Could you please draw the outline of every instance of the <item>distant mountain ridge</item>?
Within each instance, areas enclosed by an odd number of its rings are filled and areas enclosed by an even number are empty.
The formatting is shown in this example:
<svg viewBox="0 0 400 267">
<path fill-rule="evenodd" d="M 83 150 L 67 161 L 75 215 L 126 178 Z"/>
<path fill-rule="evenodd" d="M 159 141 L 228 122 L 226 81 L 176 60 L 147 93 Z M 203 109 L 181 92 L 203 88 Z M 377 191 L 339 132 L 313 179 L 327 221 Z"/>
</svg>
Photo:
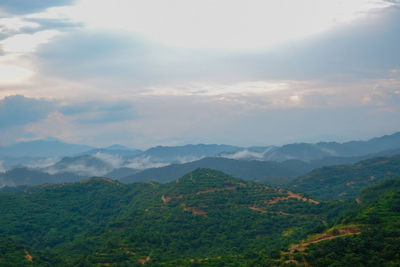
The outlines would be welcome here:
<svg viewBox="0 0 400 267">
<path fill-rule="evenodd" d="M 41 171 L 24 168 L 15 168 L 4 173 L 0 173 L 0 188 L 5 186 L 12 187 L 23 185 L 33 185 L 48 184 L 46 183 L 52 184 L 56 184 L 69 182 L 73 182 L 81 180 L 85 178 L 85 176 L 80 176 L 74 173 L 70 172 L 62 172 L 55 174 L 49 174 Z"/>
<path fill-rule="evenodd" d="M 121 182 L 128 183 L 150 180 L 164 183 L 172 181 L 185 174 L 199 168 L 207 168 L 225 172 L 226 173 L 244 179 L 280 178 L 293 178 L 299 175 L 299 173 L 305 173 L 311 170 L 309 165 L 307 163 L 297 160 L 287 161 L 280 163 L 277 162 L 237 160 L 219 157 L 221 158 L 204 158 L 196 161 L 180 164 L 172 164 L 164 167 L 147 169 L 125 177 L 120 179 Z"/>
<path fill-rule="evenodd" d="M 205 158 L 199 160 L 181 164 L 172 164 L 167 166 L 142 170 L 137 170 L 133 173 L 124 177 L 110 176 L 107 177 L 120 180 L 121 182 L 128 183 L 150 180 L 164 183 L 174 180 L 179 177 L 198 168 L 208 168 L 217 170 L 242 179 L 250 180 L 254 180 L 268 184 L 281 186 L 289 182 L 299 176 L 304 175 L 313 170 L 326 166 L 330 166 L 348 164 L 353 164 L 360 161 L 371 158 L 386 156 L 400 155 L 400 149 L 385 151 L 379 153 L 356 157 L 328 157 L 307 162 L 295 159 L 280 162 L 255 160 L 239 160 L 221 157 Z"/>
<path fill-rule="evenodd" d="M 143 152 L 140 156 L 143 157 L 149 157 L 157 161 L 166 161 L 171 163 L 192 161 L 200 158 L 209 157 L 214 157 L 223 152 L 232 153 L 242 150 L 244 148 L 235 146 L 220 144 L 190 144 L 182 146 L 159 146 L 151 148 Z"/>
<path fill-rule="evenodd" d="M 128 159 L 136 156 L 142 153 L 143 153 L 143 151 L 138 149 L 132 149 L 117 145 L 115 145 L 105 148 L 95 148 L 88 151 L 85 151 L 75 156 L 94 155 L 95 155 L 99 153 L 103 154 L 107 154 L 116 156 L 120 156 L 125 159 Z"/>
<path fill-rule="evenodd" d="M 106 176 L 126 182 L 141 181 L 148 179 L 164 182 L 170 181 L 199 167 L 216 169 L 244 179 L 258 180 L 270 184 L 281 185 L 316 168 L 340 164 L 351 164 L 368 158 L 400 154 L 400 132 L 393 134 L 375 138 L 365 141 L 354 141 L 342 143 L 332 142 L 321 142 L 313 144 L 305 143 L 288 144 L 280 147 L 276 146 L 242 147 L 219 144 L 204 144 L 176 146 L 160 146 L 151 148 L 144 151 L 130 148 L 116 144 L 105 148 L 95 148 L 88 146 L 69 144 L 54 140 L 41 140 L 16 144 L 8 147 L 0 147 L 0 171 L 9 170 L 15 167 L 33 169 L 52 174 L 69 172 L 81 177 Z"/>
<path fill-rule="evenodd" d="M 85 153 L 92 154 L 99 152 L 113 153 L 115 154 L 124 152 L 139 155 L 143 157 L 149 156 L 161 160 L 178 160 L 182 157 L 212 157 L 225 154 L 228 156 L 238 152 L 245 151 L 262 154 L 264 160 L 281 161 L 292 159 L 300 159 L 304 161 L 311 160 L 320 159 L 328 156 L 349 157 L 375 153 L 382 151 L 400 148 L 400 131 L 391 135 L 387 135 L 380 137 L 376 137 L 366 141 L 352 141 L 343 143 L 331 142 L 305 143 L 297 143 L 280 146 L 250 147 L 246 148 L 242 147 L 222 144 L 191 144 L 179 146 L 159 146 L 150 148 L 144 151 L 130 148 L 116 144 L 103 148 L 96 148 L 85 145 L 69 144 L 55 139 L 43 140 L 38 140 L 18 143 L 13 145 L 0 147 L 0 157 L 39 157 L 62 156 L 71 156 Z"/>
<path fill-rule="evenodd" d="M 299 159 L 304 161 L 308 161 L 320 159 L 327 157 L 353 157 L 382 152 L 383 151 L 396 149 L 400 148 L 400 131 L 391 135 L 387 135 L 370 139 L 366 141 L 352 141 L 343 143 L 331 142 L 321 142 L 313 144 L 305 143 L 298 143 L 285 145 L 277 148 L 267 153 L 265 153 L 263 158 L 266 160 L 278 161 L 282 161 L 290 159 Z"/>
</svg>

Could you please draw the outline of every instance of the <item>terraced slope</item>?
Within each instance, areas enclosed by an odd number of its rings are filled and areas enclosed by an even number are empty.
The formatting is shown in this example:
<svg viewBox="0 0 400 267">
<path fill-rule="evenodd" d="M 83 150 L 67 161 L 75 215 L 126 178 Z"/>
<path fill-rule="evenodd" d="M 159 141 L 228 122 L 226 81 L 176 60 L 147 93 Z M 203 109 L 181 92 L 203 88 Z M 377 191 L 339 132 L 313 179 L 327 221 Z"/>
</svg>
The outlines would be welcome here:
<svg viewBox="0 0 400 267">
<path fill-rule="evenodd" d="M 365 189 L 360 193 L 358 200 L 361 205 L 359 212 L 353 214 L 342 220 L 341 223 L 321 233 L 318 233 L 297 244 L 292 245 L 288 252 L 282 253 L 282 261 L 286 264 L 291 264 L 311 266 L 400 266 L 400 176 L 399 178 L 387 180 L 377 185 L 372 186 Z"/>
<path fill-rule="evenodd" d="M 205 258 L 214 260 L 238 257 L 246 262 L 254 257 L 254 253 L 263 257 L 273 251 L 277 251 L 300 239 L 305 238 L 306 234 L 326 221 L 326 216 L 322 212 L 321 204 L 300 194 L 237 179 L 226 174 L 208 169 L 198 169 L 171 183 L 161 184 L 150 182 L 127 185 L 105 178 L 97 178 L 70 184 L 35 187 L 21 193 L 9 194 L 0 194 L 1 207 L 0 230 L 0 237 L 9 238 L 31 253 L 33 264 L 70 265 L 81 264 L 85 265 L 142 264 L 188 265 L 194 262 L 208 262 Z"/>
</svg>

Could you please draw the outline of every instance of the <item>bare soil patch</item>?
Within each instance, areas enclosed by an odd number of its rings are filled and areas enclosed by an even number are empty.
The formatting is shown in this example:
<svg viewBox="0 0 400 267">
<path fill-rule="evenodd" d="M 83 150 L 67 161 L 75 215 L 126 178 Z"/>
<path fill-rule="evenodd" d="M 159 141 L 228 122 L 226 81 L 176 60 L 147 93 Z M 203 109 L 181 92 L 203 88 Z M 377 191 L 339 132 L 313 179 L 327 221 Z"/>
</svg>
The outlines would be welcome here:
<svg viewBox="0 0 400 267">
<path fill-rule="evenodd" d="M 305 241 L 304 240 L 299 244 L 294 245 L 289 248 L 290 253 L 293 253 L 295 250 L 300 251 L 304 251 L 309 244 L 318 243 L 324 241 L 333 239 L 349 235 L 359 234 L 361 233 L 361 229 L 357 227 L 343 227 L 345 228 L 337 229 L 339 231 L 336 233 L 333 232 L 335 231 L 331 231 L 317 235 L 312 238 Z"/>
<path fill-rule="evenodd" d="M 138 260 L 141 264 L 145 264 L 147 262 L 151 260 L 151 258 L 152 257 L 148 256 L 144 259 L 140 259 Z"/>
<path fill-rule="evenodd" d="M 275 204 L 279 201 L 287 200 L 291 198 L 298 199 L 296 200 L 307 202 L 307 201 L 313 204 L 319 204 L 319 202 L 315 200 L 311 199 L 308 199 L 296 193 L 290 191 L 286 191 L 287 196 L 277 197 L 267 202 L 267 204 L 271 205 Z M 281 189 L 279 189 L 278 191 L 279 193 L 283 193 L 285 192 Z"/>
<path fill-rule="evenodd" d="M 185 203 L 181 203 L 180 206 L 186 211 L 190 211 L 193 213 L 191 214 L 198 215 L 207 216 L 206 210 L 205 212 L 203 209 L 192 207 L 187 207 Z"/>
<path fill-rule="evenodd" d="M 31 263 L 33 263 L 33 258 L 25 248 L 24 250 L 25 254 L 25 258 Z"/>
</svg>

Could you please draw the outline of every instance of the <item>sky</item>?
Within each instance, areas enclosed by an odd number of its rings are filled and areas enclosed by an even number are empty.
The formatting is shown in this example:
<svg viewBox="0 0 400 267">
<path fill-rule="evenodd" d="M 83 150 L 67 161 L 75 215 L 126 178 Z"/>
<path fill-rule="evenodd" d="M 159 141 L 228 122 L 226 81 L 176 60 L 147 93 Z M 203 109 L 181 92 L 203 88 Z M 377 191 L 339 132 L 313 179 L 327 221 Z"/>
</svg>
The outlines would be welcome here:
<svg viewBox="0 0 400 267">
<path fill-rule="evenodd" d="M 120 144 L 137 148 L 146 148 L 158 145 L 181 145 L 191 143 L 213 143 L 245 146 L 274 145 L 296 142 L 342 141 L 371 138 L 400 131 L 400 1 L 396 0 L 200 0 L 74 0 L 0 0 L 0 146 L 25 141 L 54 138 L 67 142 L 103 147 L 113 144 Z"/>
</svg>

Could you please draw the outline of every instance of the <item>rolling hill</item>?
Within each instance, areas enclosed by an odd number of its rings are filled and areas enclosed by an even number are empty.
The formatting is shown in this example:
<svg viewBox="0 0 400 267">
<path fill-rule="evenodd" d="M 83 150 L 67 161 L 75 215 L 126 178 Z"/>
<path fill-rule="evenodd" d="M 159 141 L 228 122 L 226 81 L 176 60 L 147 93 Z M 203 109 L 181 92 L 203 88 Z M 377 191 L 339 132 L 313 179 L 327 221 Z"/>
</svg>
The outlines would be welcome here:
<svg viewBox="0 0 400 267">
<path fill-rule="evenodd" d="M 271 185 L 281 186 L 291 182 L 295 178 L 308 174 L 311 171 L 325 166 L 344 165 L 353 164 L 363 160 L 379 156 L 394 155 L 400 153 L 398 150 L 391 150 L 373 154 L 357 157 L 327 157 L 323 159 L 315 160 L 309 162 L 305 162 L 300 160 L 288 160 L 281 162 L 253 160 L 239 160 L 220 157 L 215 158 L 206 158 L 182 164 L 172 164 L 167 166 L 155 168 L 149 168 L 123 177 L 113 176 L 112 173 L 108 177 L 119 180 L 124 183 L 129 183 L 150 180 L 164 183 L 174 180 L 179 177 L 198 168 L 208 168 L 221 171 L 236 177 L 248 180 L 253 180 Z"/>
<path fill-rule="evenodd" d="M 182 164 L 172 164 L 164 167 L 147 169 L 122 178 L 119 180 L 124 183 L 129 183 L 150 180 L 164 183 L 172 181 L 185 174 L 199 168 L 208 168 L 221 171 L 239 178 L 250 180 L 251 179 L 262 179 L 271 181 L 271 184 L 282 184 L 286 182 L 288 178 L 293 178 L 301 174 L 305 174 L 313 168 L 310 165 L 304 162 L 296 160 L 282 162 L 282 163 L 275 162 L 238 160 L 223 158 L 204 158 L 204 159 Z"/>
<path fill-rule="evenodd" d="M 354 211 L 347 216 L 343 218 L 333 227 L 329 228 L 323 232 L 314 234 L 310 236 L 299 244 L 291 246 L 288 252 L 283 252 L 282 257 L 283 263 L 311 266 L 400 266 L 400 227 L 399 223 L 400 219 L 400 177 L 397 178 L 385 180 L 379 184 L 365 188 L 360 193 L 358 199 L 360 206 L 359 211 Z"/>
<path fill-rule="evenodd" d="M 164 184 L 153 182 L 136 183 L 127 185 L 105 178 L 94 178 L 74 183 L 58 185 L 45 185 L 30 187 L 15 193 L 0 193 L 0 264 L 5 262 L 12 266 L 138 266 L 146 265 L 151 266 L 290 266 L 294 264 L 310 264 L 314 266 L 340 265 L 344 266 L 372 264 L 376 266 L 396 265 L 399 261 L 398 252 L 400 229 L 398 224 L 400 187 L 399 180 L 389 180 L 361 192 L 358 203 L 354 200 L 328 202 L 321 203 L 304 195 L 235 178 L 221 172 L 208 169 L 196 169 L 177 180 Z"/>
<path fill-rule="evenodd" d="M 115 263 L 134 265 L 144 260 L 152 264 L 181 265 L 189 265 L 192 258 L 197 261 L 209 257 L 240 257 L 249 260 L 252 256 L 245 253 L 263 253 L 267 250 L 276 251 L 295 241 L 305 237 L 307 233 L 327 220 L 319 203 L 302 195 L 237 179 L 223 173 L 207 169 L 198 169 L 171 183 L 161 184 L 150 182 L 127 185 L 105 178 L 95 178 L 71 184 L 42 186 L 30 188 L 18 193 L 0 193 L 1 208 L 0 237 L 4 240 L 11 239 L 16 249 L 15 257 L 26 256 L 19 248 L 23 247 L 31 256 L 34 264 L 71 265 L 104 265 Z"/>
<path fill-rule="evenodd" d="M 314 196 L 318 199 L 325 200 L 342 199 L 355 198 L 363 187 L 378 183 L 387 178 L 392 178 L 400 175 L 400 155 L 389 157 L 379 157 L 366 160 L 350 165 L 341 165 L 325 167 L 313 170 L 306 175 L 293 180 L 286 186 L 291 189 L 296 191 L 308 193 Z"/>
</svg>

